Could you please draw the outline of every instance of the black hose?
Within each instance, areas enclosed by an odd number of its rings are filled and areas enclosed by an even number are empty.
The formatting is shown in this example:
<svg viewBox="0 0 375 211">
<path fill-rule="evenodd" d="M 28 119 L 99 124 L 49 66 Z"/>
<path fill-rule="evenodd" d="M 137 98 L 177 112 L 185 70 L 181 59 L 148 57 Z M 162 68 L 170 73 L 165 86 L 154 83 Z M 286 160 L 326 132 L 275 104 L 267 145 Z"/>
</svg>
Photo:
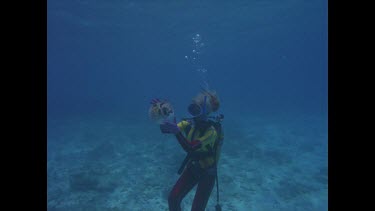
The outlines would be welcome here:
<svg viewBox="0 0 375 211">
<path fill-rule="evenodd" d="M 220 211 L 222 210 L 220 205 L 219 204 L 219 186 L 218 179 L 217 166 L 216 169 L 216 180 L 217 194 L 217 205 L 215 207 L 216 211 Z"/>
</svg>

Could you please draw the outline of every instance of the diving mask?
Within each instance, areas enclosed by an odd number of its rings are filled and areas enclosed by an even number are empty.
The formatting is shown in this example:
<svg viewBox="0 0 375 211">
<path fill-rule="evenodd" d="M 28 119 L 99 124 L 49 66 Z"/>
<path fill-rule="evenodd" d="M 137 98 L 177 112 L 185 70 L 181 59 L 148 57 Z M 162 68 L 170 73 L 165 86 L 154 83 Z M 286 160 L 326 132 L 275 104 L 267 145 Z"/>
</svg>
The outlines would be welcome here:
<svg viewBox="0 0 375 211">
<path fill-rule="evenodd" d="M 188 112 L 194 117 L 199 117 L 206 118 L 207 112 L 207 107 L 206 109 L 207 105 L 206 107 L 207 96 L 204 96 L 204 100 L 203 107 L 202 107 L 199 105 L 194 103 L 190 104 L 188 108 Z"/>
</svg>

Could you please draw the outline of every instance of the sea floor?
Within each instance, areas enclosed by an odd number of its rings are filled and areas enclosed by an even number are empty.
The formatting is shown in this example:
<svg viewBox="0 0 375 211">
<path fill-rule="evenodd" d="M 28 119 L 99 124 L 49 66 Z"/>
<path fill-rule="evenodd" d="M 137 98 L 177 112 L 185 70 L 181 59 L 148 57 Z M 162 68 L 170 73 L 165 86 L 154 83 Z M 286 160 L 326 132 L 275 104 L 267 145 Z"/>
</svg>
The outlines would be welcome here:
<svg viewBox="0 0 375 211">
<path fill-rule="evenodd" d="M 159 127 L 146 119 L 131 122 L 119 118 L 101 117 L 70 117 L 63 119 L 52 119 L 48 120 L 47 189 L 47 206 L 49 211 L 138 211 L 153 210 L 168 211 L 167 195 L 178 178 L 177 169 L 186 155 L 173 136 L 160 133 Z M 278 117 L 230 116 L 224 122 L 225 139 L 219 164 L 220 203 L 223 210 L 230 211 L 323 211 L 328 210 L 328 150 L 327 117 L 323 115 L 298 115 Z M 185 197 L 181 205 L 184 211 L 190 210 L 195 189 Z M 207 211 L 213 211 L 216 204 L 216 185 L 207 206 Z"/>
</svg>

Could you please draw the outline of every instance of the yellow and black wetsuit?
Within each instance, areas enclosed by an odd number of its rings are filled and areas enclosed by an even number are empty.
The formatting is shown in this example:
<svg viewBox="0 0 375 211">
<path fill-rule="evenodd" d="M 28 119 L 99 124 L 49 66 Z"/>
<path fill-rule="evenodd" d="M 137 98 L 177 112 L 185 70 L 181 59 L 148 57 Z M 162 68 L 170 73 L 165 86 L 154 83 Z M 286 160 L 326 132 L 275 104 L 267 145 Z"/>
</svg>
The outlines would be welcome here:
<svg viewBox="0 0 375 211">
<path fill-rule="evenodd" d="M 219 157 L 220 152 L 214 152 L 215 144 L 218 138 L 217 130 L 212 126 L 210 126 L 202 131 L 201 128 L 197 128 L 188 121 L 182 121 L 177 124 L 180 129 L 184 134 L 177 134 L 177 138 L 180 144 L 186 152 L 195 152 L 193 153 L 199 156 L 198 161 L 201 168 L 206 169 L 212 167 L 215 163 Z"/>
<path fill-rule="evenodd" d="M 221 132 L 217 132 L 214 126 L 210 125 L 201 129 L 187 121 L 180 121 L 177 125 L 180 129 L 181 133 L 175 134 L 178 141 L 182 147 L 188 154 L 185 160 L 187 164 L 185 169 L 185 164 L 183 164 L 181 170 L 184 170 L 170 193 L 168 200 L 170 211 L 180 211 L 181 209 L 180 204 L 182 200 L 193 187 L 198 184 L 198 185 L 191 210 L 198 211 L 204 211 L 215 183 L 216 170 L 216 166 L 220 153 L 220 147 L 217 147 L 217 143 L 221 138 Z"/>
</svg>

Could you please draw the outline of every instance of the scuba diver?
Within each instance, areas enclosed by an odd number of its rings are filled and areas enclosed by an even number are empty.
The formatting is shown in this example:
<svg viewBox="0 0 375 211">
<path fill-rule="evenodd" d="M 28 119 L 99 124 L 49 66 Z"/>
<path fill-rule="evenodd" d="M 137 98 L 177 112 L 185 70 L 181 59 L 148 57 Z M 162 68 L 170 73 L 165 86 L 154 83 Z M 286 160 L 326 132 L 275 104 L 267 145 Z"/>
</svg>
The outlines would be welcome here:
<svg viewBox="0 0 375 211">
<path fill-rule="evenodd" d="M 204 211 L 216 181 L 217 191 L 217 200 L 216 211 L 222 211 L 219 202 L 219 189 L 217 179 L 217 165 L 219 158 L 224 136 L 221 126 L 221 122 L 224 117 L 222 114 L 215 116 L 208 116 L 212 112 L 216 112 L 220 106 L 220 102 L 215 92 L 204 90 L 196 96 L 188 107 L 188 112 L 193 116 L 190 118 L 184 118 L 181 122 L 177 123 L 175 117 L 173 122 L 169 121 L 165 121 L 160 125 L 161 133 L 174 134 L 182 148 L 188 153 L 177 173 L 181 175 L 169 194 L 168 201 L 170 211 L 181 211 L 181 202 L 190 190 L 197 184 L 197 187 L 191 210 L 194 211 Z"/>
</svg>

